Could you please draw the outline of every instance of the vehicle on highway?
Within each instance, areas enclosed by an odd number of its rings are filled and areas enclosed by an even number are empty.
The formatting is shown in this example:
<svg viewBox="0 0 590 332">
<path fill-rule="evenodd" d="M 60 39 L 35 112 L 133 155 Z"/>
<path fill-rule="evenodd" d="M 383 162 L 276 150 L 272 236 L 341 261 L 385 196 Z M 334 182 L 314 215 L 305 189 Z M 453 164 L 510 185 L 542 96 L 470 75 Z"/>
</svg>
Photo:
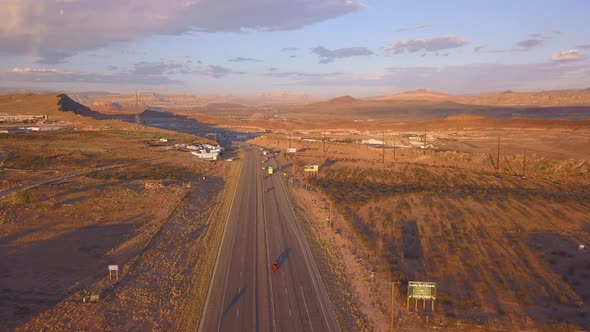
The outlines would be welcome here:
<svg viewBox="0 0 590 332">
<path fill-rule="evenodd" d="M 280 267 L 280 265 L 276 262 L 274 262 L 271 267 L 273 270 L 278 270 Z"/>
<path fill-rule="evenodd" d="M 268 174 L 271 175 L 273 174 L 273 167 L 269 166 L 268 169 Z"/>
</svg>

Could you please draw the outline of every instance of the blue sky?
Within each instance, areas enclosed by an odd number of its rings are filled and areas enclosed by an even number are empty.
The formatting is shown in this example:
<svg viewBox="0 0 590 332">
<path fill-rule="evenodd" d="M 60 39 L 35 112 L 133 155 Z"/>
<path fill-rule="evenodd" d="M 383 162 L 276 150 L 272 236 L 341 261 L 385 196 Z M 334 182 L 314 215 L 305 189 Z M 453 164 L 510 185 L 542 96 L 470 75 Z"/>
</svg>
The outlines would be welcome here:
<svg viewBox="0 0 590 332">
<path fill-rule="evenodd" d="M 175 93 L 210 94 L 244 94 L 293 92 L 325 97 L 349 94 L 357 97 L 386 94 L 421 88 L 457 94 L 463 94 L 511 89 L 516 91 L 590 87 L 590 25 L 586 17 L 590 10 L 589 1 L 499 0 L 441 1 L 331 0 L 75 0 L 2 0 L 0 4 L 0 86 L 73 91 L 97 91 L 128 92 L 136 90 Z"/>
</svg>

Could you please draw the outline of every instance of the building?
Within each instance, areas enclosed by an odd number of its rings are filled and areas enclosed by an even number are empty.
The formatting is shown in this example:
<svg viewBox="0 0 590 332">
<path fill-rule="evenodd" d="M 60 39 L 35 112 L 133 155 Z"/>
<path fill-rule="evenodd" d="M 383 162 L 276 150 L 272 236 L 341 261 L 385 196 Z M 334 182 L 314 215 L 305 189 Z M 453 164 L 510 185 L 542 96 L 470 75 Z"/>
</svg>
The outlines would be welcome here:
<svg viewBox="0 0 590 332">
<path fill-rule="evenodd" d="M 385 143 L 381 140 L 374 139 L 371 139 L 367 140 L 362 140 L 361 144 L 376 145 L 382 145 Z"/>
<path fill-rule="evenodd" d="M 202 150 L 197 152 L 194 151 L 190 153 L 201 159 L 208 160 L 217 160 L 219 156 L 219 153 L 215 152 L 206 152 L 205 150 Z"/>
</svg>

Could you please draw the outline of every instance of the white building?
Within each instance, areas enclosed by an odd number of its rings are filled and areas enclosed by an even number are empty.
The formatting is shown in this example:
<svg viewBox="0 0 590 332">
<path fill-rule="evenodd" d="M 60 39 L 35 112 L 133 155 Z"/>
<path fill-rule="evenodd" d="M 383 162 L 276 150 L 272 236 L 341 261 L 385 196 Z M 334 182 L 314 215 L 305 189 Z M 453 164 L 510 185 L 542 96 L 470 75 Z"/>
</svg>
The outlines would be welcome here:
<svg viewBox="0 0 590 332">
<path fill-rule="evenodd" d="M 385 143 L 381 140 L 371 139 L 367 140 L 362 140 L 361 144 L 376 145 L 382 145 Z"/>
<path fill-rule="evenodd" d="M 219 155 L 219 153 L 213 152 L 207 152 L 204 150 L 197 152 L 191 152 L 191 154 L 201 159 L 208 160 L 217 160 Z"/>
</svg>

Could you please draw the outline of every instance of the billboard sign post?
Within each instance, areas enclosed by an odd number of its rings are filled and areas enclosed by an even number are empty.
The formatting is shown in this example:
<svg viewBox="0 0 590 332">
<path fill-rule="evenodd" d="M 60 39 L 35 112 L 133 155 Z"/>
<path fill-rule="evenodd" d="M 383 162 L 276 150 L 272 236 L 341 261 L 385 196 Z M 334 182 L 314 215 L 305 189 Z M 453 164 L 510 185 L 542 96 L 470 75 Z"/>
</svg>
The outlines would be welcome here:
<svg viewBox="0 0 590 332">
<path fill-rule="evenodd" d="M 410 304 L 410 300 L 413 299 L 415 300 L 415 310 L 417 310 L 418 300 L 423 300 L 423 311 L 425 308 L 426 300 L 431 300 L 431 309 L 434 313 L 434 306 L 436 298 L 436 282 L 428 282 L 408 281 L 407 310 L 409 311 Z"/>
</svg>

